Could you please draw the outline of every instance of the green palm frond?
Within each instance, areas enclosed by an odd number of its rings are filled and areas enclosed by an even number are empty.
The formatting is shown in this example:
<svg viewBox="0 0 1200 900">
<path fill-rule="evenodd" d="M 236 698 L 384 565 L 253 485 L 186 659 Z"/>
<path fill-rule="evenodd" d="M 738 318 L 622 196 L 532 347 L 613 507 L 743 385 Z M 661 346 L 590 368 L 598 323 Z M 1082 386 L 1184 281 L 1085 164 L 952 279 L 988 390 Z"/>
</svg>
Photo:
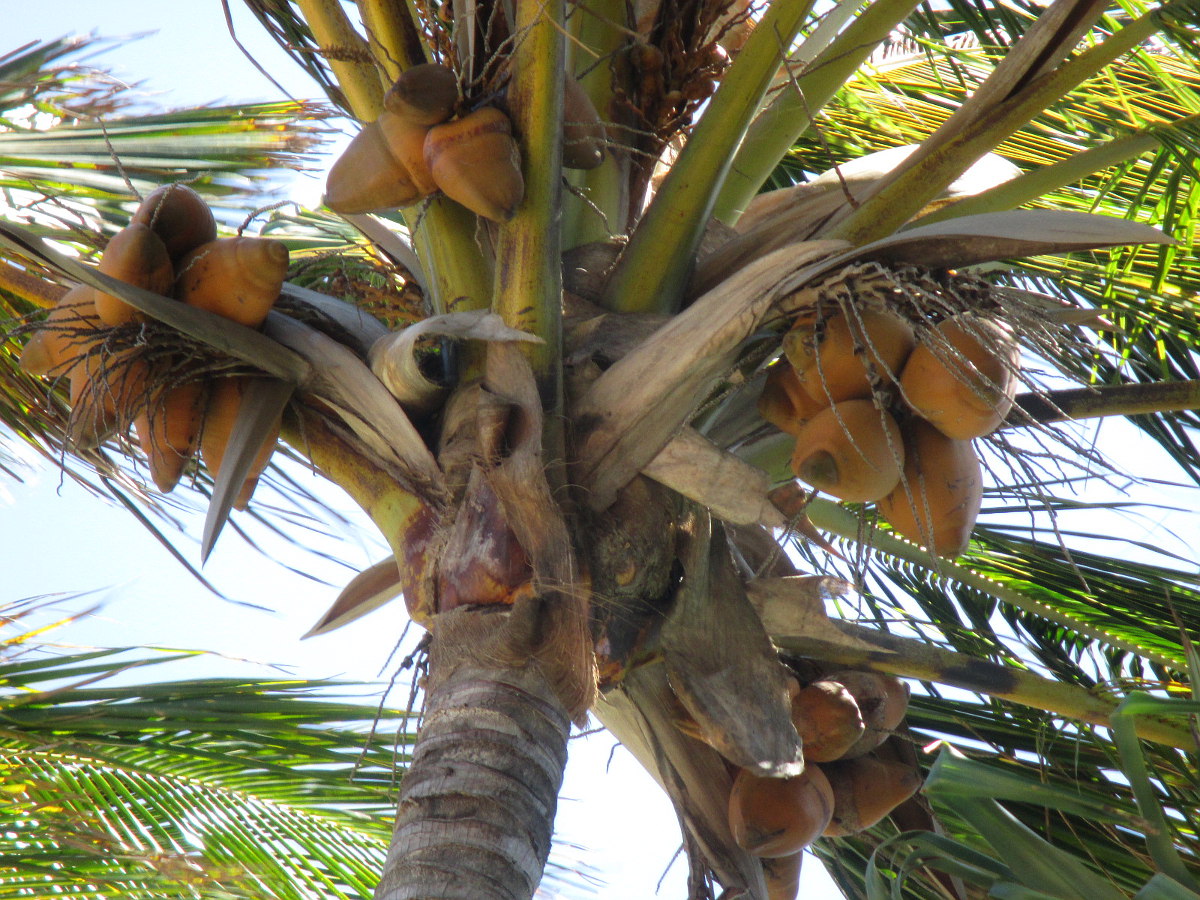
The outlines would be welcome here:
<svg viewBox="0 0 1200 900">
<path fill-rule="evenodd" d="M 0 663 L 0 791 L 8 798 L 0 810 L 0 896 L 340 898 L 368 897 L 389 836 L 396 765 L 404 763 L 403 747 L 411 740 L 401 712 L 338 698 L 353 686 L 318 681 L 217 679 L 153 682 L 132 681 L 153 666 L 180 659 L 181 654 L 139 657 L 118 650 L 52 655 L 34 649 Z"/>
</svg>

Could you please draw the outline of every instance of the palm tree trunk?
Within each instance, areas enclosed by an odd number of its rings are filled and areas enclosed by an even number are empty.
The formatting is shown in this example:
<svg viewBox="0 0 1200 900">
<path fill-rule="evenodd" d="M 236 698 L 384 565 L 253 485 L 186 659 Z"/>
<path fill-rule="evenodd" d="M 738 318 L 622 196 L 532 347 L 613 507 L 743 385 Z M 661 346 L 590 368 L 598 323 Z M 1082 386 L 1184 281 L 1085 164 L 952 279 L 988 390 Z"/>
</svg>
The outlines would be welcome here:
<svg viewBox="0 0 1200 900">
<path fill-rule="evenodd" d="M 478 647 L 480 630 L 505 631 L 511 613 L 462 609 L 442 614 L 433 633 L 426 710 L 410 766 L 402 781 L 396 827 L 375 900 L 528 900 L 537 889 L 549 853 L 556 802 L 566 760 L 569 717 L 537 663 L 510 665 Z"/>
</svg>

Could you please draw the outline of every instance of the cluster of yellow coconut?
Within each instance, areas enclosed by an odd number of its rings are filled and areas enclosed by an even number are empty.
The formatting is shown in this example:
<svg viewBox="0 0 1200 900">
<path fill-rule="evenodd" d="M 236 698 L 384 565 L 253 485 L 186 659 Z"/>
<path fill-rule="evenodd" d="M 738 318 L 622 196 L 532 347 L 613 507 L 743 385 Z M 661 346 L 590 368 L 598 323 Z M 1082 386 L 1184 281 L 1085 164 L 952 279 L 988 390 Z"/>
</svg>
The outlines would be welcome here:
<svg viewBox="0 0 1200 900">
<path fill-rule="evenodd" d="M 160 354 L 141 344 L 136 325 L 148 318 L 120 298 L 79 283 L 68 290 L 24 347 L 19 363 L 25 372 L 69 383 L 73 433 L 78 446 L 93 446 L 114 431 L 133 425 L 156 486 L 164 493 L 173 489 L 198 448 L 213 475 L 218 473 L 241 401 L 246 380 L 238 376 L 191 380 L 179 379 L 180 359 L 172 353 Z M 141 203 L 128 226 L 109 239 L 97 270 L 134 286 L 202 308 L 252 328 L 260 326 L 281 291 L 290 256 L 280 241 L 243 237 L 217 239 L 214 215 L 201 197 L 184 184 L 170 184 L 156 190 Z M 243 509 L 276 443 L 269 440 L 242 488 L 235 505 Z"/>
<path fill-rule="evenodd" d="M 828 313 L 819 312 L 795 324 L 783 340 L 784 358 L 771 367 L 758 407 L 764 418 L 796 438 L 792 469 L 799 479 L 841 500 L 875 503 L 896 532 L 947 557 L 965 551 L 983 496 L 980 462 L 970 441 L 994 432 L 1011 409 L 1017 386 L 1019 347 L 1008 326 L 979 314 L 965 313 L 915 325 L 891 308 L 847 304 Z"/>
<path fill-rule="evenodd" d="M 922 780 L 917 769 L 881 752 L 881 746 L 902 722 L 907 710 L 908 694 L 906 684 L 893 677 L 871 672 L 849 670 L 825 675 L 792 693 L 792 719 L 803 741 L 805 768 L 800 775 L 787 778 L 764 777 L 741 768 L 735 775 L 728 809 L 730 830 L 738 845 L 771 863 L 765 867 L 771 899 L 794 897 L 800 852 L 818 837 L 838 837 L 854 834 L 873 825 L 916 792 Z"/>
<path fill-rule="evenodd" d="M 384 109 L 376 120 L 365 124 L 333 166 L 327 180 L 325 204 L 334 211 L 346 215 L 387 210 L 411 205 L 438 190 L 484 218 L 500 222 L 510 219 L 525 194 L 520 155 L 508 116 L 499 108 L 484 105 L 452 118 L 459 104 L 458 81 L 452 68 L 431 62 L 407 69 L 385 93 Z M 573 168 L 590 169 L 602 163 L 605 132 L 596 110 L 578 82 L 568 77 L 565 82 L 563 153 L 564 165 Z"/>
</svg>

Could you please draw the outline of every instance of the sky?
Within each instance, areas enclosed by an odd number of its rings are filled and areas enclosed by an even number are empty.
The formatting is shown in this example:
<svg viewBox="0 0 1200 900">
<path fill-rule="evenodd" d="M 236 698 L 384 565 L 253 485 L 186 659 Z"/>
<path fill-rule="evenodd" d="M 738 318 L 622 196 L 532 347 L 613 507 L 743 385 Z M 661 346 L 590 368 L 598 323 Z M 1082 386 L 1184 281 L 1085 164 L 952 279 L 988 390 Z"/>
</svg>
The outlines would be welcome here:
<svg viewBox="0 0 1200 900">
<path fill-rule="evenodd" d="M 60 594 L 57 609 L 68 612 L 92 611 L 54 635 L 65 646 L 139 646 L 213 650 L 216 655 L 175 670 L 174 677 L 258 673 L 361 680 L 381 685 L 395 670 L 389 660 L 407 620 L 402 602 L 393 603 L 329 635 L 300 640 L 357 570 L 385 557 L 387 551 L 349 499 L 298 465 L 288 472 L 348 519 L 330 538 L 309 531 L 309 540 L 341 562 L 301 553 L 238 512 L 232 522 L 244 525 L 268 552 L 257 553 L 227 527 L 202 573 L 227 599 L 219 598 L 191 578 L 154 538 L 122 509 L 94 498 L 32 455 L 19 483 L 0 476 L 0 547 L 21 549 L 5 562 L 5 600 Z M 50 0 L 37 4 L 0 0 L 5 17 L 0 55 L 31 41 L 90 34 L 118 40 L 120 45 L 91 60 L 134 88 L 147 105 L 161 107 L 277 99 L 280 94 L 233 45 L 219 0 L 183 3 L 158 0 Z M 665 795 L 606 732 L 573 739 L 556 825 L 556 841 L 582 849 L 567 849 L 567 857 L 581 858 L 605 880 L 598 897 L 684 897 L 686 867 L 677 854 L 679 827 Z M 316 95 L 312 83 L 261 30 L 239 0 L 230 0 L 237 35 L 296 98 Z M 178 544 L 191 564 L 199 566 L 200 511 L 175 510 L 181 528 Z M 806 867 L 809 900 L 838 896 L 814 859 Z M 291 195 L 310 204 L 318 199 L 324 176 L 317 171 L 296 181 Z M 391 698 L 399 706 L 407 700 L 403 686 Z M 413 628 L 399 659 L 411 648 L 417 629 Z M 273 502 L 260 488 L 253 503 Z"/>
</svg>

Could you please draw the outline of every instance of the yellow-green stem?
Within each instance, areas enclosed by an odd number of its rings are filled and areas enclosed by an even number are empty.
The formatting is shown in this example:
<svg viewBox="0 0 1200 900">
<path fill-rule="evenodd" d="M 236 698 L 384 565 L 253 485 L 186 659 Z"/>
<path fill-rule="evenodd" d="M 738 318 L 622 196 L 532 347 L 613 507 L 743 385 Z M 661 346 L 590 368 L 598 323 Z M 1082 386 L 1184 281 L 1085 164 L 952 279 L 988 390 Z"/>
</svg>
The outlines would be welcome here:
<svg viewBox="0 0 1200 900">
<path fill-rule="evenodd" d="M 554 2 L 517 4 L 514 34 L 517 38 L 510 61 L 512 70 L 508 104 L 520 145 L 525 194 L 512 219 L 501 228 L 497 242 L 494 308 L 509 326 L 537 335 L 544 343 L 525 345 L 549 421 L 557 421 L 562 399 L 561 366 L 561 254 L 560 249 L 563 70 L 565 47 L 563 27 L 564 3 Z"/>
<path fill-rule="evenodd" d="M 568 176 L 573 187 L 581 196 L 564 193 L 563 249 L 567 250 L 585 243 L 604 240 L 623 230 L 628 219 L 630 158 L 628 153 L 620 148 L 620 132 L 609 135 L 610 144 L 602 164 L 592 170 L 570 172 Z M 579 81 L 604 122 L 611 122 L 614 115 L 612 104 L 615 91 L 613 57 L 630 38 L 618 23 L 623 23 L 626 13 L 626 0 L 588 0 L 576 4 L 569 21 L 572 41 L 567 50 L 574 50 L 573 73 L 584 73 Z"/>
<path fill-rule="evenodd" d="M 286 415 L 281 432 L 282 439 L 311 462 L 326 477 L 345 490 L 374 523 L 391 548 L 399 565 L 404 590 L 414 595 L 407 598 L 411 606 L 423 592 L 421 582 L 433 564 L 432 558 L 425 551 L 436 528 L 437 513 L 399 483 L 388 471 L 375 460 L 358 452 L 351 442 L 333 430 L 320 415 L 302 409 L 300 422 Z"/>
<path fill-rule="evenodd" d="M 728 71 L 633 234 L 608 283 L 601 304 L 619 312 L 670 312 L 678 309 L 690 275 L 696 251 L 733 158 L 733 154 L 760 105 L 774 75 L 811 8 L 811 0 L 776 0 L 768 9 Z"/>
<path fill-rule="evenodd" d="M 408 5 L 404 0 L 356 0 L 367 33 L 371 50 L 384 76 L 385 83 L 393 82 L 405 69 L 426 62 L 425 54 Z"/>
<path fill-rule="evenodd" d="M 304 19 L 308 24 L 337 80 L 354 117 L 365 122 L 375 120 L 382 108 L 383 87 L 367 43 L 355 29 L 345 14 L 338 0 L 296 0 Z"/>
<path fill-rule="evenodd" d="M 0 259 L 0 288 L 9 292 L 39 307 L 48 309 L 54 307 L 68 288 L 37 276 L 28 270 Z"/>
</svg>

